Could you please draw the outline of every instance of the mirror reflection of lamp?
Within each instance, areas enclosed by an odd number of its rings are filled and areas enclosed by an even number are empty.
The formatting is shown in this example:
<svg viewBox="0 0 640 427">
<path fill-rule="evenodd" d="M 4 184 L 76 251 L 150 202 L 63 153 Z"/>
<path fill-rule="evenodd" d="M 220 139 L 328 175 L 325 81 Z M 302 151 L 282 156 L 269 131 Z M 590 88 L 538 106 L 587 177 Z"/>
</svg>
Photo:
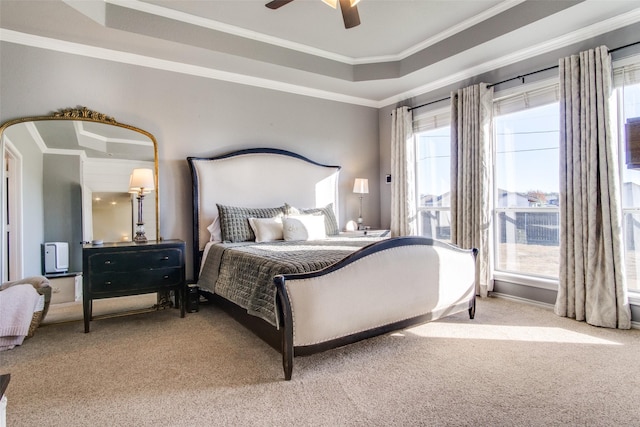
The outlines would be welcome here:
<svg viewBox="0 0 640 427">
<path fill-rule="evenodd" d="M 360 194 L 359 199 L 360 197 L 360 205 L 359 216 L 357 220 L 358 230 L 364 229 L 364 225 L 362 215 L 362 208 L 363 194 L 369 194 L 368 185 L 368 179 L 364 178 L 356 178 L 354 184 L 353 193 Z"/>
<path fill-rule="evenodd" d="M 135 235 L 133 241 L 137 243 L 143 243 L 147 242 L 147 238 L 145 234 L 143 219 L 143 211 L 142 209 L 144 196 L 154 190 L 155 190 L 154 178 L 152 169 L 139 168 L 134 169 L 130 177 L 129 192 L 137 195 L 138 203 L 138 218 L 136 226 Z"/>
</svg>

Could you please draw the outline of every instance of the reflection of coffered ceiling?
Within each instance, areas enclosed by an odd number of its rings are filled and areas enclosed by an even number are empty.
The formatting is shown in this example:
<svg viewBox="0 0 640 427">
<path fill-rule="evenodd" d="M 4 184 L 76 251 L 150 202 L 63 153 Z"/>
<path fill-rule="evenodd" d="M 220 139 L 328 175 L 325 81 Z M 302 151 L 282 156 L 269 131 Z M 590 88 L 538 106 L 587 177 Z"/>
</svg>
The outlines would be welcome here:
<svg viewBox="0 0 640 427">
<path fill-rule="evenodd" d="M 132 130 L 106 124 L 82 121 L 56 120 L 47 120 L 43 121 L 29 122 L 25 125 L 30 129 L 31 137 L 38 142 L 43 152 L 47 153 L 72 154 L 83 155 L 89 158 L 94 158 L 154 161 L 154 148 L 153 143 L 148 137 Z"/>
<path fill-rule="evenodd" d="M 149 153 L 153 151 L 153 142 L 148 138 L 140 133 L 134 132 L 128 129 L 91 122 L 79 121 L 72 121 L 79 146 L 86 150 L 103 153 L 106 157 L 128 158 L 132 153 L 138 157 L 139 148 L 143 148 L 143 152 Z"/>
<path fill-rule="evenodd" d="M 467 78 L 600 35 L 640 21 L 640 0 L 362 0 L 358 5 L 362 25 L 348 30 L 344 28 L 339 13 L 319 0 L 297 0 L 276 11 L 264 7 L 267 0 L 65 0 L 30 1 L 2 0 L 0 4 L 0 38 L 8 41 L 234 82 L 375 107 L 380 107 L 411 96 L 458 82 Z"/>
</svg>

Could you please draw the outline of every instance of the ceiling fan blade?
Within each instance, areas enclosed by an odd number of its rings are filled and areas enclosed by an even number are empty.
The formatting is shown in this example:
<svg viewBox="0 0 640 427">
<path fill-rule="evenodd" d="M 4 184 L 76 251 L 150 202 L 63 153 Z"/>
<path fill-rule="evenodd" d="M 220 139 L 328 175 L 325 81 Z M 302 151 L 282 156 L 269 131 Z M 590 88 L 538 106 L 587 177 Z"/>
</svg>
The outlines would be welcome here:
<svg viewBox="0 0 640 427">
<path fill-rule="evenodd" d="M 344 24 L 346 29 L 352 28 L 356 26 L 360 25 L 360 20 L 358 11 L 356 5 L 351 6 L 350 0 L 340 0 L 340 5 L 343 17 Z"/>
<path fill-rule="evenodd" d="M 294 0 L 273 0 L 266 4 L 265 6 L 271 9 L 277 9 L 289 3 Z"/>
</svg>

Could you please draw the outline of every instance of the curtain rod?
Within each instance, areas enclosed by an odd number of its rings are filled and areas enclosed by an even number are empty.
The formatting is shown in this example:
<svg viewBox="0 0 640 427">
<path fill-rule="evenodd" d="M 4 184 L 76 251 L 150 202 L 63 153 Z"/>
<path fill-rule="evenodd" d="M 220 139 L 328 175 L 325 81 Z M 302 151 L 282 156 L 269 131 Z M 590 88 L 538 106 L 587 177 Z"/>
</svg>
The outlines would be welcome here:
<svg viewBox="0 0 640 427">
<path fill-rule="evenodd" d="M 491 84 L 487 85 L 487 87 L 492 87 L 509 82 L 515 80 L 521 80 L 524 85 L 524 79 L 529 76 L 543 72 L 559 68 L 559 64 L 542 69 L 531 72 L 507 79 Z M 452 97 L 448 96 L 447 97 L 415 106 L 409 108 L 409 111 L 420 108 L 450 99 Z M 640 44 L 640 40 L 636 42 L 631 43 L 615 48 L 607 50 L 610 54 L 615 52 L 635 45 Z"/>
</svg>

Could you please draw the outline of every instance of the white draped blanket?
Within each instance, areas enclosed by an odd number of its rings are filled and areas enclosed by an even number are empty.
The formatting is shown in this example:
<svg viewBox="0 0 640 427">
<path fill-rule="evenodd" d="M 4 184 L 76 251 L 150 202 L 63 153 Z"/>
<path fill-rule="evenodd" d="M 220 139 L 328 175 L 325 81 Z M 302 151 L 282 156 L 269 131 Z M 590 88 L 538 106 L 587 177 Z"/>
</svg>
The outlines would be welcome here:
<svg viewBox="0 0 640 427">
<path fill-rule="evenodd" d="M 0 351 L 11 349 L 17 345 L 21 345 L 29 330 L 30 325 L 34 312 L 38 306 L 41 297 L 31 284 L 13 286 L 0 292 Z"/>
</svg>

